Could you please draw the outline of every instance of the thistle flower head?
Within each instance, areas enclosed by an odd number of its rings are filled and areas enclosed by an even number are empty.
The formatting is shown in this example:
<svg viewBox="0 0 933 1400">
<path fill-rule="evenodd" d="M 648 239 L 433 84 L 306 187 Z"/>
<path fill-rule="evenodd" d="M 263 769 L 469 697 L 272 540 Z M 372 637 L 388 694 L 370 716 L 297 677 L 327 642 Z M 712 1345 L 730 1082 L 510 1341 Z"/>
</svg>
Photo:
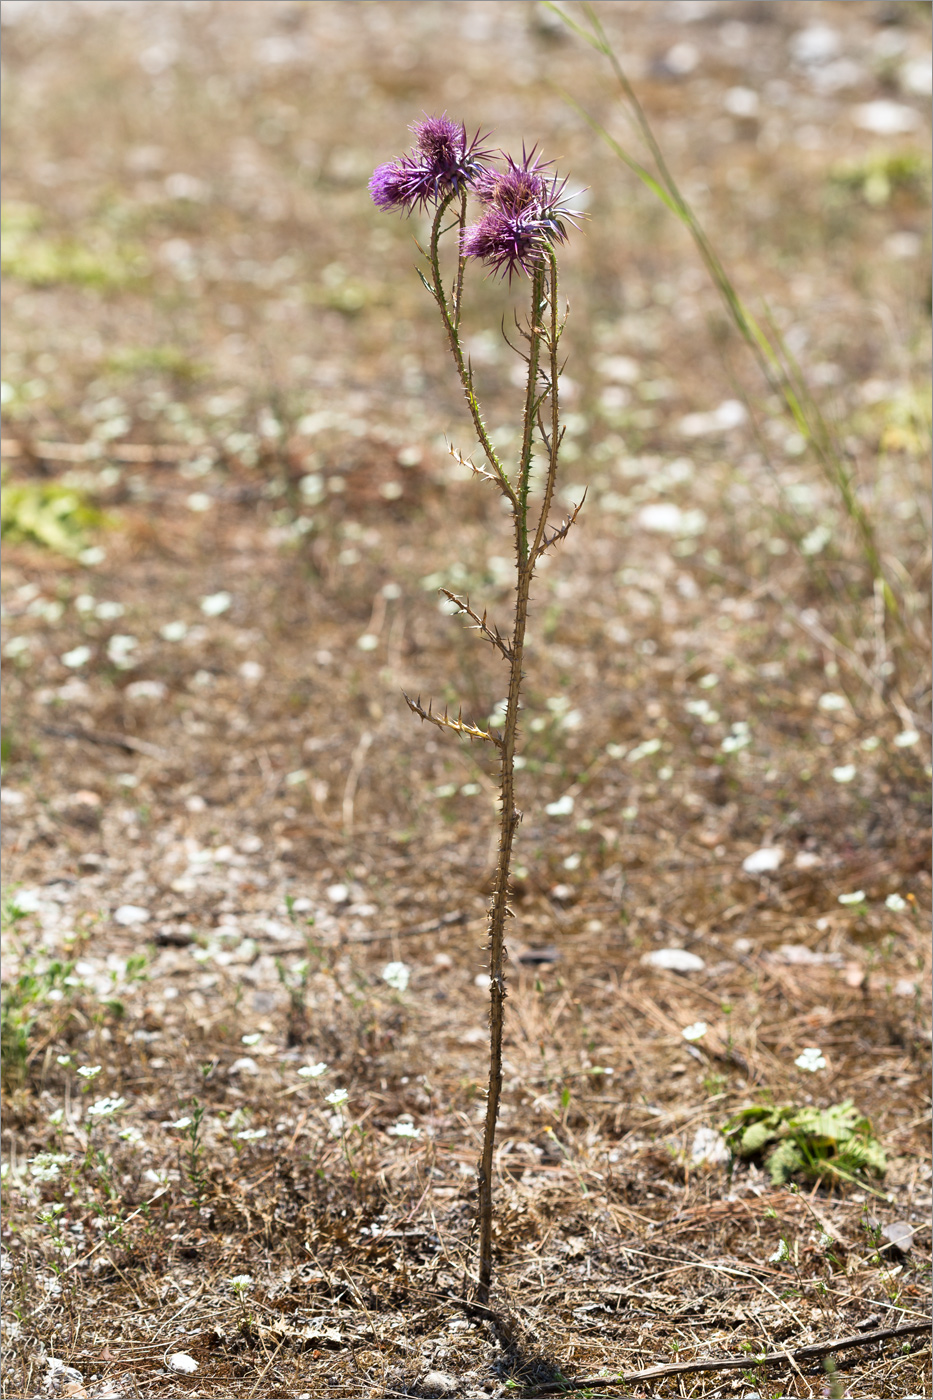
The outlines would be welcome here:
<svg viewBox="0 0 933 1400">
<path fill-rule="evenodd" d="M 545 171 L 553 163 L 542 161 L 533 148 L 529 153 L 523 148 L 521 163 L 506 155 L 506 167 L 503 171 L 483 170 L 476 183 L 476 192 L 486 209 L 479 222 L 464 231 L 461 253 L 467 257 L 477 257 L 498 274 L 512 276 L 518 271 L 530 276 L 540 263 L 548 244 L 566 241 L 568 223 L 577 228 L 581 212 L 570 207 L 566 192 L 567 180 Z"/>
<path fill-rule="evenodd" d="M 396 208 L 409 213 L 416 207 L 436 204 L 449 193 L 458 193 L 475 183 L 493 153 L 482 146 L 483 138 L 478 131 L 470 141 L 467 136 L 465 125 L 452 122 L 444 115 L 414 123 L 411 129 L 416 139 L 411 153 L 377 167 L 369 183 L 370 194 L 377 206 L 387 211 Z"/>
</svg>

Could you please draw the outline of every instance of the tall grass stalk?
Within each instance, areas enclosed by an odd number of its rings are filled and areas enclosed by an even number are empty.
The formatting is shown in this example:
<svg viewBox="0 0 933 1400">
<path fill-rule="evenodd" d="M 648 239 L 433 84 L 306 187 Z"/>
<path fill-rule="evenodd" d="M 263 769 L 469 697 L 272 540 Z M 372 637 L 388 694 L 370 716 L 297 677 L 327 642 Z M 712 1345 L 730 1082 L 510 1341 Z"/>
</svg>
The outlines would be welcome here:
<svg viewBox="0 0 933 1400">
<path fill-rule="evenodd" d="M 499 752 L 499 835 L 495 879 L 488 914 L 488 964 L 490 995 L 489 1077 L 482 1147 L 478 1169 L 478 1241 L 477 1300 L 484 1305 L 489 1299 L 493 1268 L 493 1155 L 502 1088 L 502 1046 L 505 1000 L 506 922 L 511 916 L 509 890 L 515 833 L 522 816 L 515 804 L 515 756 L 518 741 L 526 625 L 535 567 L 545 552 L 566 535 L 577 518 L 582 501 L 560 527 L 549 529 L 563 430 L 560 423 L 558 352 L 563 326 L 558 303 L 558 267 L 555 246 L 566 238 L 564 223 L 576 221 L 563 198 L 564 186 L 530 153 L 517 163 L 506 156 L 507 169 L 498 174 L 483 166 L 493 153 L 479 153 L 479 169 L 463 177 L 463 170 L 478 143 L 468 148 L 463 129 L 456 161 L 440 164 L 423 132 L 444 119 L 432 119 L 415 127 L 420 143 L 413 156 L 377 170 L 371 187 L 377 205 L 410 209 L 426 195 L 395 196 L 403 181 L 428 183 L 433 172 L 436 204 L 428 249 L 420 248 L 428 268 L 418 274 L 437 305 L 485 464 L 477 466 L 451 447 L 451 454 L 501 493 L 512 517 L 515 559 L 514 607 L 510 635 L 506 637 L 466 600 L 443 588 L 443 594 L 497 652 L 508 668 L 508 693 L 502 729 L 477 725 L 404 695 L 414 714 L 439 728 L 493 745 Z M 466 268 L 471 257 L 477 257 L 498 273 L 527 275 L 530 289 L 526 322 L 517 324 L 526 349 L 517 351 L 526 363 L 521 446 L 517 461 L 507 467 L 496 452 L 485 424 L 472 369 L 461 342 L 461 320 Z M 444 234 L 456 233 L 456 270 L 449 290 L 441 268 L 440 245 Z M 484 210 L 479 224 L 467 229 L 467 193 L 472 186 Z M 535 445 L 544 448 L 543 488 L 533 491 L 532 470 Z"/>
<path fill-rule="evenodd" d="M 587 29 L 549 0 L 543 2 L 563 23 L 607 60 L 621 88 L 628 117 L 648 149 L 657 174 L 653 175 L 569 94 L 563 95 L 590 127 L 686 227 L 723 302 L 731 322 L 750 351 L 771 392 L 780 397 L 798 432 L 806 439 L 827 481 L 833 488 L 855 532 L 874 587 L 880 591 L 887 611 L 895 616 L 900 612 L 893 588 L 885 572 L 873 523 L 859 495 L 854 473 L 800 367 L 768 315 L 767 332 L 740 297 L 713 244 L 675 179 L 643 108 L 591 3 L 582 4 L 591 29 Z"/>
</svg>

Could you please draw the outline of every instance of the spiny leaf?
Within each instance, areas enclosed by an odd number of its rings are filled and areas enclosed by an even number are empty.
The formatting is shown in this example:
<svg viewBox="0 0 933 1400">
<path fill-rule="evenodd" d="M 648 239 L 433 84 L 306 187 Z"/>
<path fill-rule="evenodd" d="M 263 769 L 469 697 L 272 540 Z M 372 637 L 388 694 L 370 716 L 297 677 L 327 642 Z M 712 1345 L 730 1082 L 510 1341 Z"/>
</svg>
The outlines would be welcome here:
<svg viewBox="0 0 933 1400">
<path fill-rule="evenodd" d="M 498 628 L 494 624 L 491 628 L 487 623 L 487 614 L 485 610 L 481 618 L 470 606 L 469 602 L 458 597 L 445 588 L 438 590 L 474 621 L 475 630 L 479 630 L 493 645 L 497 647 L 506 659 L 511 659 L 512 653 L 511 647 L 501 635 Z"/>
<path fill-rule="evenodd" d="M 415 701 L 403 691 L 403 695 L 410 709 L 424 721 L 428 721 L 441 729 L 447 729 L 471 739 L 480 739 L 493 743 L 497 748 L 502 748 L 502 738 L 494 731 L 485 731 L 475 725 L 462 721 L 462 711 L 458 712 L 457 720 L 450 717 L 446 709 L 443 715 L 434 714 L 430 701 L 427 711 L 421 704 L 420 697 Z"/>
</svg>

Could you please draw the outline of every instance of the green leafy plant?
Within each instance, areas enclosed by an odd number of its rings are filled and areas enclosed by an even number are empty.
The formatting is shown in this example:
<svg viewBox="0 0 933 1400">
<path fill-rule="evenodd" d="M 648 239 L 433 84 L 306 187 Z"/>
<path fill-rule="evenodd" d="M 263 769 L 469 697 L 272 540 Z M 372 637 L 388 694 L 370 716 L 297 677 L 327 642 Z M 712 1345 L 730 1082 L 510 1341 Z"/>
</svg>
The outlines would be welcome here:
<svg viewBox="0 0 933 1400">
<path fill-rule="evenodd" d="M 0 534 L 4 540 L 33 542 L 68 557 L 76 557 L 87 544 L 87 531 L 101 523 L 102 517 L 79 490 L 55 482 L 26 482 L 4 483 L 0 492 Z"/>
<path fill-rule="evenodd" d="M 786 1184 L 798 1173 L 811 1180 L 835 1179 L 864 1184 L 865 1175 L 882 1177 L 886 1170 L 885 1154 L 871 1127 L 870 1121 L 857 1110 L 850 1099 L 824 1109 L 783 1106 L 753 1105 L 743 1108 L 721 1128 L 733 1154 L 741 1159 L 764 1158 L 766 1168 L 776 1185 Z"/>
</svg>

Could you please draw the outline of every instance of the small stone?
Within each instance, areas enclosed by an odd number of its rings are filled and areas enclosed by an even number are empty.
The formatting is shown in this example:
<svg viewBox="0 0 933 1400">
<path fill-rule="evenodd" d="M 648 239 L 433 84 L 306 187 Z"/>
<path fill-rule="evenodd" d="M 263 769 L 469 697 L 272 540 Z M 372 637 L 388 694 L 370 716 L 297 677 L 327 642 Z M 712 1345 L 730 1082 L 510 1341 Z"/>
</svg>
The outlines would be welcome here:
<svg viewBox="0 0 933 1400">
<path fill-rule="evenodd" d="M 730 1152 L 721 1134 L 711 1127 L 701 1126 L 697 1131 L 694 1137 L 691 1149 L 691 1160 L 694 1165 L 704 1164 L 717 1165 L 730 1161 Z"/>
<path fill-rule="evenodd" d="M 196 1360 L 186 1353 L 180 1352 L 172 1355 L 168 1358 L 168 1365 L 170 1369 L 179 1372 L 189 1374 L 195 1372 L 198 1368 L 198 1364 Z"/>
<path fill-rule="evenodd" d="M 239 1058 L 232 1063 L 227 1071 L 228 1075 L 232 1077 L 239 1074 L 256 1075 L 261 1072 L 257 1063 L 252 1057 L 247 1056 Z"/>
<path fill-rule="evenodd" d="M 773 872 L 777 870 L 783 862 L 784 856 L 783 848 L 775 846 L 776 847 L 762 847 L 748 855 L 742 863 L 742 870 L 750 874 L 760 874 Z"/>
<path fill-rule="evenodd" d="M 151 915 L 149 910 L 141 907 L 127 904 L 119 907 L 114 914 L 114 921 L 123 926 L 132 927 L 146 922 L 150 919 Z"/>
<path fill-rule="evenodd" d="M 911 1225 L 905 1220 L 896 1220 L 884 1226 L 881 1233 L 885 1240 L 887 1240 L 893 1252 L 906 1256 L 911 1251 L 913 1236 L 917 1227 Z"/>
<path fill-rule="evenodd" d="M 641 960 L 644 965 L 664 970 L 686 973 L 703 971 L 706 966 L 705 961 L 697 955 L 682 949 L 666 948 L 654 951 L 643 956 Z"/>
<path fill-rule="evenodd" d="M 442 1396 L 453 1395 L 457 1392 L 458 1384 L 455 1378 L 448 1373 L 440 1371 L 430 1371 L 423 1378 L 420 1387 L 421 1393 L 426 1396 Z"/>
</svg>

